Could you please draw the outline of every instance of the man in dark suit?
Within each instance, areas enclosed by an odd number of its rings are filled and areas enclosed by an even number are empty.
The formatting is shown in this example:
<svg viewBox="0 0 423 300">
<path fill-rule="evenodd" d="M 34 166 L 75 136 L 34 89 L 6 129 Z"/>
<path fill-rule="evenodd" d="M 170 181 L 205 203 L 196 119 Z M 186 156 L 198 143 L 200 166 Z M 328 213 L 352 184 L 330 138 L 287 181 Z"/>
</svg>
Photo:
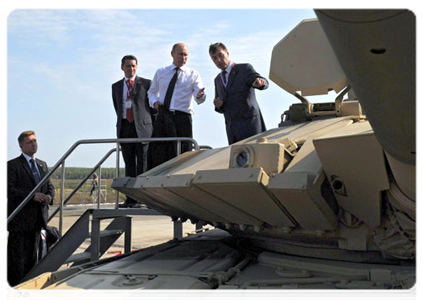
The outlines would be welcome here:
<svg viewBox="0 0 423 300">
<path fill-rule="evenodd" d="M 218 68 L 223 71 L 215 78 L 215 98 L 214 103 L 216 111 L 224 114 L 226 126 L 226 130 L 229 144 L 232 144 L 266 130 L 265 124 L 258 104 L 256 98 L 254 89 L 262 90 L 268 88 L 268 81 L 258 73 L 254 69 L 250 64 L 236 64 L 230 61 L 229 56 L 229 52 L 223 43 L 217 43 L 210 45 L 209 50 L 210 57 Z"/>
<path fill-rule="evenodd" d="M 47 181 L 35 194 L 34 196 L 10 222 L 8 225 L 8 281 L 11 286 L 18 284 L 37 262 L 40 239 L 40 233 L 42 228 L 46 228 L 48 217 L 48 205 L 52 205 L 55 192 L 54 187 L 50 181 Z M 8 183 L 8 216 L 12 213 L 48 172 L 47 163 L 34 157 L 37 150 L 37 140 L 34 131 L 25 131 L 19 136 L 18 141 L 23 154 L 18 157 L 7 162 L 8 175 L 7 179 Z"/>
<path fill-rule="evenodd" d="M 131 55 L 125 55 L 121 61 L 121 68 L 124 73 L 125 77 L 112 85 L 112 95 L 114 107 L 117 115 L 117 138 L 150 138 L 153 131 L 152 116 L 152 110 L 149 105 L 147 92 L 151 84 L 151 80 L 145 79 L 136 75 L 137 67 L 137 60 L 135 56 Z M 123 158 L 125 163 L 125 176 L 130 177 L 135 177 L 148 170 L 147 161 L 148 143 L 122 143 L 121 145 Z M 137 205 L 137 201 L 127 196 L 126 202 L 120 207 L 133 207 Z"/>
</svg>

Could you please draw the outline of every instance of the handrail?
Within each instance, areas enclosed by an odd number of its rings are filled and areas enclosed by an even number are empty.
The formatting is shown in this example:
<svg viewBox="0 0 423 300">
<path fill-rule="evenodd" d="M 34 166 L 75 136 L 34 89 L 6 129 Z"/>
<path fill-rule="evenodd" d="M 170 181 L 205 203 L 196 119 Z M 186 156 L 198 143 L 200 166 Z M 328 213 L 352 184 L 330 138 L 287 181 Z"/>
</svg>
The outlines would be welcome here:
<svg viewBox="0 0 423 300">
<path fill-rule="evenodd" d="M 8 225 L 14 218 L 23 208 L 30 200 L 35 194 L 37 190 L 47 182 L 52 175 L 66 159 L 79 145 L 86 144 L 116 143 L 118 150 L 118 145 L 122 143 L 138 143 L 143 142 L 147 143 L 152 142 L 170 142 L 174 141 L 177 142 L 177 149 L 180 150 L 181 144 L 182 141 L 191 142 L 194 146 L 195 151 L 200 149 L 198 144 L 195 140 L 191 138 L 181 137 L 160 137 L 158 138 L 136 138 L 114 139 L 96 139 L 80 140 L 74 143 L 69 149 L 40 181 L 36 186 L 27 196 L 15 210 L 10 215 L 7 220 Z M 117 169 L 119 159 L 117 157 Z M 117 156 L 119 153 L 117 150 Z"/>
<path fill-rule="evenodd" d="M 63 202 L 63 205 L 67 203 L 73 196 L 85 183 L 93 174 L 104 162 L 112 153 L 116 152 L 116 148 L 112 148 L 93 168 L 91 170 L 81 181 L 75 188 L 67 197 Z M 49 217 L 48 220 L 49 221 L 55 216 L 60 209 L 60 207 L 57 207 Z"/>
</svg>

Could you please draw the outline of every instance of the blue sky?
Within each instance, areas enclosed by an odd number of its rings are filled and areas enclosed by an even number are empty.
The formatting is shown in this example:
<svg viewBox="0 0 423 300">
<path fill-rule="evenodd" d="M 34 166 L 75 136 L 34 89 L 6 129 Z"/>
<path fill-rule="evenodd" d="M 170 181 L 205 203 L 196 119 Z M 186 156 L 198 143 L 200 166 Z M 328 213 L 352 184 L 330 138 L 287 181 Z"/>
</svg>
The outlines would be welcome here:
<svg viewBox="0 0 423 300">
<path fill-rule="evenodd" d="M 16 157 L 20 152 L 16 139 L 20 132 L 29 129 L 35 130 L 39 141 L 38 156 L 46 161 L 51 167 L 77 140 L 86 139 L 116 138 L 116 117 L 111 100 L 111 84 L 124 76 L 120 68 L 120 59 L 126 54 L 133 54 L 139 59 L 138 76 L 152 79 L 157 68 L 171 64 L 170 49 L 175 42 L 184 42 L 190 47 L 190 55 L 187 65 L 200 72 L 206 89 L 207 101 L 201 105 L 194 104 L 195 113 L 193 117 L 194 137 L 201 145 L 208 145 L 215 148 L 227 145 L 223 116 L 213 111 L 214 88 L 213 79 L 219 72 L 208 55 L 208 45 L 218 41 L 226 44 L 234 62 L 250 62 L 260 74 L 268 78 L 272 47 L 303 19 L 316 17 L 313 10 L 274 9 L 250 9 L 246 10 L 232 9 L 135 9 L 129 10 L 109 9 L 17 9 L 9 14 L 7 23 L 7 160 Z M 277 127 L 281 114 L 293 102 L 298 102 L 295 98 L 271 82 L 268 90 L 256 93 L 268 129 Z M 113 145 L 109 144 L 105 146 L 83 146 L 66 161 L 67 166 L 93 166 Z M 106 166 L 113 166 L 115 161 L 112 157 Z"/>
</svg>

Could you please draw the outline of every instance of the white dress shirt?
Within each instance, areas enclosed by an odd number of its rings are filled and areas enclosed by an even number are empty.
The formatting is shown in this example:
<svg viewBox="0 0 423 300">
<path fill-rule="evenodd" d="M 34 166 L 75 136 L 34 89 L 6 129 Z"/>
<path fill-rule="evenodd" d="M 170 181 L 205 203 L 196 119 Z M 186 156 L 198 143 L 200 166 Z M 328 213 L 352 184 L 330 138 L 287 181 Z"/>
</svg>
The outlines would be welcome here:
<svg viewBox="0 0 423 300">
<path fill-rule="evenodd" d="M 39 175 L 42 176 L 39 174 L 41 174 L 38 167 L 38 164 L 37 164 L 35 156 L 33 157 L 31 157 L 26 154 L 22 152 L 23 155 L 26 159 L 30 168 L 30 170 L 32 170 L 32 166 L 30 160 L 33 159 L 34 161 L 34 163 Z"/>
<path fill-rule="evenodd" d="M 224 84 L 225 88 L 227 84 L 228 83 L 229 75 L 230 74 L 232 69 L 234 65 L 234 64 L 231 60 L 230 62 L 225 70 L 226 71 L 225 76 L 225 80 L 224 82 L 222 78 L 222 83 Z M 220 73 L 221 77 L 223 76 L 223 71 Z"/>
<path fill-rule="evenodd" d="M 207 99 L 205 94 L 200 99 L 196 99 L 197 94 L 203 87 L 202 81 L 199 73 L 196 71 L 183 65 L 180 69 L 171 100 L 170 106 L 170 110 L 176 110 L 192 114 L 194 113 L 193 109 L 192 98 L 194 98 L 198 105 L 202 103 Z M 176 65 L 171 65 L 157 70 L 148 93 L 150 106 L 154 108 L 154 103 L 158 101 L 162 104 L 164 104 L 165 95 L 170 82 L 175 73 Z"/>
<path fill-rule="evenodd" d="M 133 81 L 133 88 L 135 88 L 135 82 L 136 76 L 135 74 L 132 78 L 124 78 L 123 88 L 122 105 L 122 118 L 125 119 L 126 119 L 126 109 L 127 101 L 131 101 L 131 99 L 128 100 L 127 98 L 128 92 L 128 82 L 126 82 L 130 79 Z M 132 107 L 132 102 L 131 105 Z"/>
<path fill-rule="evenodd" d="M 32 173 L 32 165 L 30 161 L 32 159 L 34 160 L 34 164 L 36 169 L 37 169 L 38 174 L 40 177 L 41 180 L 41 173 L 39 169 L 38 165 L 36 161 L 35 154 L 34 157 L 31 157 L 26 154 L 22 152 L 23 155 L 27 161 L 29 165 L 31 171 Z M 50 195 L 46 195 L 49 197 L 50 201 L 49 204 L 51 201 L 52 197 Z M 44 203 L 44 204 L 48 204 L 49 203 Z M 35 176 L 34 173 L 33 175 Z"/>
</svg>

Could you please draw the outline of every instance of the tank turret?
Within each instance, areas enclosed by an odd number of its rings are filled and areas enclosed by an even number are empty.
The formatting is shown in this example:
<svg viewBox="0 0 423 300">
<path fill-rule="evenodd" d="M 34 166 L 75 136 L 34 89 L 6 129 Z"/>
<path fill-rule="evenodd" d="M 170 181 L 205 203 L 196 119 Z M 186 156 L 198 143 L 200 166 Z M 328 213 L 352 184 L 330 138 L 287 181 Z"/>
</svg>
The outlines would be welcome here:
<svg viewBox="0 0 423 300">
<path fill-rule="evenodd" d="M 371 123 L 385 121 L 372 114 L 370 122 L 362 112 L 360 92 L 356 98 L 354 91 L 364 89 L 355 72 L 354 81 L 343 71 L 346 67 L 333 49 L 324 29 L 334 27 L 333 23 L 323 27 L 317 19 L 303 21 L 275 46 L 272 55 L 270 79 L 302 102 L 293 104 L 285 114 L 280 126 L 227 147 L 186 153 L 135 178 L 117 178 L 113 184 L 114 188 L 173 218 L 211 224 L 234 235 L 249 239 L 264 249 L 293 254 L 300 248 L 309 256 L 358 261 L 381 261 L 392 259 L 413 259 L 415 255 L 415 205 L 411 182 L 404 192 L 395 178 L 408 170 L 407 177 L 414 181 L 413 164 L 406 164 L 409 158 L 391 163 L 391 157 L 397 157 L 396 152 L 384 147 L 384 138 L 375 133 Z M 312 104 L 306 97 L 313 95 L 327 94 L 331 89 L 339 94 L 333 102 Z M 384 101 L 364 92 L 367 101 Z M 328 17 L 328 23 L 333 21 L 329 13 L 317 12 Z M 379 89 L 392 87 L 378 85 Z M 387 106 L 394 112 L 395 107 Z M 393 14 L 401 19 L 401 14 Z M 362 65 L 357 71 L 363 70 Z"/>
</svg>

